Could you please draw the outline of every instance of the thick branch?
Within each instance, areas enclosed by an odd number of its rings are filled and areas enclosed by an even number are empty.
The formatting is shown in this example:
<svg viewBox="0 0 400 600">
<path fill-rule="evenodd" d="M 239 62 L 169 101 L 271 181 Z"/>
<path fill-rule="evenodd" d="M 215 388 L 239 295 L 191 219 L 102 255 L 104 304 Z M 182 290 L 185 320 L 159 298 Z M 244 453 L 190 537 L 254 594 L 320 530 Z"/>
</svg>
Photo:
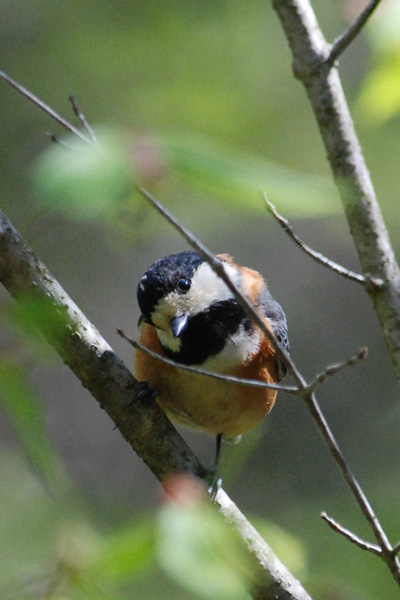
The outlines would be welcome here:
<svg viewBox="0 0 400 600">
<path fill-rule="evenodd" d="M 14 298 L 30 306 L 32 301 L 40 304 L 41 311 L 31 311 L 33 320 L 38 315 L 36 324 L 41 332 L 55 348 L 65 362 L 106 411 L 120 430 L 123 436 L 161 481 L 173 472 L 201 473 L 202 467 L 156 403 L 147 400 L 141 402 L 138 393 L 141 389 L 132 375 L 97 331 L 36 256 L 0 210 L 0 280 Z M 41 318 L 45 312 L 46 319 Z"/>
<path fill-rule="evenodd" d="M 394 366 L 396 376 L 400 381 L 400 271 L 394 255 L 365 161 L 357 138 L 336 67 L 331 67 L 327 62 L 331 48 L 324 38 L 310 4 L 308 0 L 272 0 L 292 51 L 294 72 L 304 85 L 315 115 L 327 153 L 335 181 L 338 187 L 350 228 L 359 255 L 364 277 L 384 281 L 380 289 L 373 285 L 368 289 L 381 325 L 385 342 Z"/>
<path fill-rule="evenodd" d="M 292 51 L 294 72 L 304 85 L 314 112 L 327 153 L 335 181 L 338 187 L 365 277 L 381 280 L 384 285 L 367 287 L 382 327 L 384 338 L 396 372 L 396 376 L 400 381 L 400 271 L 390 244 L 389 238 L 343 92 L 337 69 L 329 64 L 330 48 L 324 38 L 311 6 L 308 0 L 272 0 Z M 382 553 L 396 581 L 400 585 L 400 562 L 393 554 L 393 548 L 368 503 L 362 490 L 344 464 L 342 471 L 359 502 L 373 529 Z M 312 394 L 308 400 L 308 405 L 315 422 L 322 422 L 323 416 Z M 340 467 L 340 455 L 336 461 Z"/>
<path fill-rule="evenodd" d="M 205 471 L 198 460 L 176 431 L 160 408 L 148 398 L 142 399 L 140 392 L 142 388 L 99 333 L 68 296 L 0 210 L 0 281 L 16 300 L 22 302 L 27 298 L 37 300 L 46 310 L 46 320 L 36 319 L 37 326 L 55 348 L 65 362 L 107 412 L 127 441 L 150 468 L 162 483 L 173 473 L 182 472 L 198 475 Z M 239 530 L 261 576 L 256 596 L 259 600 L 311 600 L 309 595 L 273 553 L 271 549 L 221 489 L 216 498 L 223 516 Z"/>
</svg>

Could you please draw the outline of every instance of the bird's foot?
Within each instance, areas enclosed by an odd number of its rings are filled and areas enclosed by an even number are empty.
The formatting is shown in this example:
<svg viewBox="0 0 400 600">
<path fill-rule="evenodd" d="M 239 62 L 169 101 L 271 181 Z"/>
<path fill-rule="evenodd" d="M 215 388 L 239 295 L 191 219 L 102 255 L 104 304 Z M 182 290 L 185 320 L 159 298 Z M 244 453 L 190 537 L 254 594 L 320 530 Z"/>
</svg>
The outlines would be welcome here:
<svg viewBox="0 0 400 600">
<path fill-rule="evenodd" d="M 157 392 L 151 387 L 147 381 L 140 381 L 135 385 L 136 396 L 134 401 L 138 401 L 144 404 L 147 402 L 154 402 L 157 396 Z"/>
</svg>

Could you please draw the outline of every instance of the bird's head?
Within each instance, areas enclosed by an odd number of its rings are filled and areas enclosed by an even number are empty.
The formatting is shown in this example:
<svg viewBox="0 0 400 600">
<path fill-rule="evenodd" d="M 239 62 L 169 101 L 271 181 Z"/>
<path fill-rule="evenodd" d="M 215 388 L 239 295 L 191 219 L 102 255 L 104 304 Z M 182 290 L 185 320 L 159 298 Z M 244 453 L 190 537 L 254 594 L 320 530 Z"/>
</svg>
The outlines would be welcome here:
<svg viewBox="0 0 400 600">
<path fill-rule="evenodd" d="M 232 293 L 227 286 L 208 264 L 196 252 L 184 252 L 177 254 L 171 255 L 157 261 L 150 267 L 139 281 L 137 293 L 138 302 L 142 315 L 142 320 L 155 326 L 162 345 L 173 352 L 179 352 L 181 345 L 181 339 L 193 319 L 202 313 L 207 313 L 213 305 L 234 301 Z M 240 278 L 239 272 L 234 265 L 219 259 L 224 265 L 225 270 L 234 282 L 238 283 Z"/>
</svg>

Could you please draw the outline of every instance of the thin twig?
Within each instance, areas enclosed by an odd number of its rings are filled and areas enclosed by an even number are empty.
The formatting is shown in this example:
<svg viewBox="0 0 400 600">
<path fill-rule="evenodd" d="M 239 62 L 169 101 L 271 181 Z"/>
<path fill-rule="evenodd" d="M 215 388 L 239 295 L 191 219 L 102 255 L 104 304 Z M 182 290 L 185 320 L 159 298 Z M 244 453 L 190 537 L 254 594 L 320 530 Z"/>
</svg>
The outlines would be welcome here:
<svg viewBox="0 0 400 600">
<path fill-rule="evenodd" d="M 379 544 L 382 549 L 382 554 L 391 555 L 392 549 L 389 539 L 382 525 L 376 515 L 366 495 L 351 470 L 322 412 L 317 400 L 314 392 L 311 391 L 303 398 L 317 427 L 345 480 L 352 491 L 355 498 L 360 508 L 370 525 Z"/>
<path fill-rule="evenodd" d="M 288 392 L 288 393 L 297 394 L 299 390 L 299 387 L 281 385 L 257 380 L 242 378 L 210 371 L 177 362 L 161 355 L 153 351 L 125 335 L 121 329 L 117 329 L 118 334 L 137 350 L 142 351 L 160 361 L 171 366 L 204 376 L 220 380 L 228 383 L 232 383 L 246 386 L 271 389 Z"/>
<path fill-rule="evenodd" d="M 86 129 L 94 143 L 97 143 L 97 139 L 93 129 L 87 120 L 85 115 L 77 104 L 74 96 L 70 95 L 68 99 L 71 103 L 73 110 L 74 114 L 76 115 L 80 122 L 82 126 Z"/>
<path fill-rule="evenodd" d="M 334 41 L 332 48 L 326 62 L 331 65 L 336 61 L 339 57 L 348 47 L 357 36 L 368 20 L 380 2 L 380 0 L 371 0 L 362 12 L 358 15 L 345 32 Z"/>
<path fill-rule="evenodd" d="M 351 357 L 345 361 L 333 365 L 329 365 L 324 371 L 317 375 L 313 381 L 309 385 L 309 390 L 314 391 L 317 385 L 322 383 L 329 377 L 335 375 L 344 369 L 352 366 L 359 362 L 367 357 L 368 351 L 367 347 L 362 347 L 357 354 Z"/>
<path fill-rule="evenodd" d="M 265 192 L 264 196 L 267 208 L 275 218 L 282 228 L 296 244 L 296 246 L 300 248 L 317 262 L 323 265 L 338 274 L 346 278 L 357 282 L 363 285 L 367 284 L 369 280 L 362 275 L 354 272 L 342 266 L 314 250 L 298 237 L 287 219 L 278 213 L 275 206 L 270 202 Z"/>
<path fill-rule="evenodd" d="M 355 534 L 355 533 L 341 525 L 331 517 L 324 512 L 321 513 L 321 518 L 326 521 L 333 530 L 347 538 L 350 541 L 357 546 L 362 549 L 373 553 L 379 556 L 383 555 L 380 546 L 371 543 L 364 540 Z"/>
<path fill-rule="evenodd" d="M 9 85 L 15 89 L 43 111 L 65 129 L 69 132 L 79 137 L 83 141 L 91 145 L 94 145 L 92 140 L 86 136 L 78 129 L 61 116 L 47 104 L 41 100 L 29 90 L 7 75 L 7 74 L 0 70 L 0 78 L 4 80 Z"/>
</svg>

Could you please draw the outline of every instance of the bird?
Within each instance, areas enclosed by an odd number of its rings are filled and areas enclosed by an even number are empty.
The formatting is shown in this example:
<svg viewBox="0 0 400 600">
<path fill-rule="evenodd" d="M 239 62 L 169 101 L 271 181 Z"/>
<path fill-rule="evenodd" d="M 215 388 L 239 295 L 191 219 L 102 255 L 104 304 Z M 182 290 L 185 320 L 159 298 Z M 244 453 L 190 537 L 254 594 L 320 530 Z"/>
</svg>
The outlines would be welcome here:
<svg viewBox="0 0 400 600">
<path fill-rule="evenodd" d="M 205 371 L 276 384 L 285 376 L 286 369 L 274 345 L 246 313 L 229 288 L 206 261 L 196 251 L 185 251 L 158 259 L 140 279 L 137 289 L 137 299 L 141 314 L 139 321 L 140 331 L 139 344 L 170 361 L 166 363 L 140 349 L 135 352 L 135 371 L 137 379 L 147 383 L 156 395 L 156 400 L 173 422 L 216 436 L 215 468 L 217 472 L 222 440 L 234 440 L 256 427 L 271 410 L 275 402 L 277 390 L 264 387 L 252 387 L 208 377 L 171 364 L 171 360 L 180 365 L 199 368 Z M 272 296 L 262 275 L 255 270 L 236 264 L 229 254 L 218 254 L 215 259 L 222 264 L 226 274 L 255 308 L 269 330 L 285 350 L 289 351 L 287 320 L 282 307 Z"/>
</svg>

